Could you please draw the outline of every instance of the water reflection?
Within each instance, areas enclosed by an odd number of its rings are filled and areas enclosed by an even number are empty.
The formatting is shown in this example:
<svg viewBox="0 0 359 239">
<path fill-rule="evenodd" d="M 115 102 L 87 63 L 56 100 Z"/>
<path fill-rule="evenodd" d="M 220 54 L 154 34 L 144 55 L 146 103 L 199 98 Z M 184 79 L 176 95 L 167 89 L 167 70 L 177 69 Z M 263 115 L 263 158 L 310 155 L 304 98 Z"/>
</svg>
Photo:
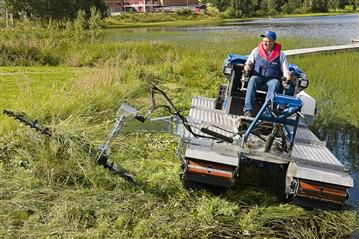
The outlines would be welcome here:
<svg viewBox="0 0 359 239">
<path fill-rule="evenodd" d="M 186 31 L 205 31 L 203 30 L 212 31 L 235 31 L 233 30 L 249 33 L 258 34 L 264 32 L 269 29 L 276 31 L 280 36 L 320 38 L 320 39 L 329 38 L 333 40 L 333 44 L 346 44 L 350 43 L 351 39 L 359 37 L 359 14 L 350 14 L 348 15 L 312 17 L 292 18 L 275 18 L 261 19 L 253 21 L 228 22 L 218 26 L 202 26 L 179 28 L 179 30 Z"/>
<path fill-rule="evenodd" d="M 327 128 L 322 128 L 318 130 L 319 137 L 327 142 L 327 146 L 336 157 L 344 164 L 351 164 L 351 169 L 350 173 L 354 180 L 354 188 L 350 189 L 349 192 L 351 196 L 347 203 L 359 209 L 359 128 L 354 128 L 334 130 Z"/>
<path fill-rule="evenodd" d="M 167 32 L 175 40 L 182 41 L 183 34 L 188 37 L 206 32 L 221 35 L 244 33 L 251 35 L 256 36 L 270 29 L 276 31 L 280 37 L 293 37 L 315 39 L 330 39 L 330 44 L 349 44 L 353 38 L 359 38 L 359 14 L 350 14 L 346 15 L 313 17 L 289 18 L 276 18 L 262 19 L 251 21 L 236 21 L 219 24 L 215 23 L 203 25 L 183 27 L 141 27 L 121 29 L 109 29 L 108 39 L 113 40 L 140 40 L 152 39 L 154 35 L 146 33 L 164 33 L 154 39 L 161 40 L 167 40 Z"/>
</svg>

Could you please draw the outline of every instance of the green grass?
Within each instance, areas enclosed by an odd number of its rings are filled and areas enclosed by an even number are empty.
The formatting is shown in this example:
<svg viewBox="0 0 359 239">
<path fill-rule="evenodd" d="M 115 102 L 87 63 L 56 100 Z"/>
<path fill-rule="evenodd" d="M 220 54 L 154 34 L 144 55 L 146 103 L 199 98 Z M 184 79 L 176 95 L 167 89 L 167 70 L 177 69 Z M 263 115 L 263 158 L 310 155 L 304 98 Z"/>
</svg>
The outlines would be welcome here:
<svg viewBox="0 0 359 239">
<path fill-rule="evenodd" d="M 4 99 L 8 97 L 20 97 L 26 90 L 35 91 L 41 91 L 43 92 L 42 96 L 45 96 L 49 89 L 57 86 L 66 80 L 74 78 L 76 75 L 76 70 L 71 68 L 49 67 L 31 67 L 33 68 L 25 67 L 2 67 L 0 74 L 0 83 L 2 90 L 0 93 L 0 98 Z M 11 102 L 7 101 L 6 103 L 0 101 L 1 107 L 4 107 Z"/>
<path fill-rule="evenodd" d="M 323 127 L 329 127 L 334 126 L 339 127 L 354 126 L 355 128 L 359 128 L 359 103 L 353 96 L 359 95 L 359 83 L 357 79 L 359 71 L 358 72 L 359 51 L 348 51 L 350 52 L 324 54 L 308 56 L 294 57 L 290 61 L 299 65 L 306 72 L 308 77 L 310 80 L 310 86 L 307 92 L 313 96 L 317 100 L 318 110 L 318 119 L 317 124 Z"/>
<path fill-rule="evenodd" d="M 340 212 L 315 210 L 311 211 L 289 204 L 281 204 L 272 190 L 256 185 L 238 184 L 230 191 L 218 196 L 205 191 L 192 192 L 184 189 L 179 178 L 180 164 L 176 156 L 177 137 L 149 134 L 132 134 L 117 138 L 113 144 L 111 159 L 130 170 L 142 187 L 136 188 L 99 167 L 79 143 L 79 139 L 94 147 L 102 143 L 111 126 L 119 105 L 125 101 L 145 112 L 151 101 L 147 91 L 150 84 L 155 84 L 167 92 L 177 106 L 188 111 L 192 96 L 199 95 L 214 97 L 219 83 L 224 83 L 220 68 L 226 55 L 231 52 L 247 54 L 259 39 L 242 34 L 231 33 L 227 36 L 203 35 L 177 35 L 172 38 L 166 33 L 157 35 L 159 39 L 150 41 L 142 40 L 135 34 L 129 33 L 126 40 L 101 43 L 75 42 L 65 44 L 54 53 L 63 66 L 49 67 L 44 66 L 28 67 L 0 67 L 1 96 L 0 107 L 23 112 L 54 129 L 54 137 L 50 139 L 20 125 L 12 119 L 1 116 L 0 135 L 0 237 L 13 238 L 57 237 L 74 238 L 201 238 L 217 237 L 284 238 L 340 238 L 358 228 L 358 213 L 348 208 Z M 289 60 L 298 64 L 308 75 L 311 81 L 308 91 L 318 99 L 318 109 L 330 109 L 326 116 L 319 116 L 326 122 L 343 122 L 355 125 L 358 112 L 349 107 L 355 107 L 356 99 L 345 95 L 341 100 L 334 100 L 347 92 L 357 96 L 356 67 L 357 52 L 307 56 Z M 281 39 L 286 48 L 306 47 L 325 43 L 291 38 Z M 351 115 L 334 114 L 343 107 L 347 107 Z M 346 79 L 346 83 L 338 82 L 338 72 Z M 69 67 L 77 65 L 86 65 L 92 67 Z M 35 46 L 42 50 L 40 40 Z M 338 67 L 337 62 L 346 62 Z"/>
<path fill-rule="evenodd" d="M 346 14 L 350 14 L 357 13 L 359 10 L 354 11 L 352 10 L 346 9 L 348 10 L 340 11 L 332 11 L 324 13 L 310 13 L 292 14 L 288 14 L 278 15 L 274 17 L 294 17 L 298 18 L 303 17 L 314 17 L 329 16 L 333 16 Z"/>
<path fill-rule="evenodd" d="M 192 25 L 213 24 L 218 23 L 223 20 L 223 16 L 221 14 L 217 14 L 211 15 L 207 14 L 187 13 L 189 14 L 166 13 L 139 13 L 133 14 L 122 14 L 118 16 L 110 17 L 106 18 L 106 27 L 121 27 L 119 28 L 128 27 L 139 27 L 164 26 L 188 26 Z"/>
<path fill-rule="evenodd" d="M 215 16 L 211 16 L 210 14 L 199 13 L 195 13 L 191 11 L 185 10 L 178 10 L 177 12 L 159 13 L 128 13 L 110 17 L 105 20 L 109 21 L 130 22 L 136 23 L 134 22 L 164 22 L 182 20 L 203 20 L 207 19 L 214 18 L 214 19 L 219 17 L 219 14 Z"/>
<path fill-rule="evenodd" d="M 21 142 L 27 138 L 33 139 L 21 146 L 12 155 L 18 155 L 11 160 L 11 165 L 3 164 L 0 182 L 2 189 L 0 209 L 0 234 L 5 237 L 85 237 L 98 238 L 109 237 L 150 238 L 227 237 L 231 238 L 248 236 L 254 238 L 272 237 L 277 238 L 306 238 L 309 234 L 312 238 L 325 237 L 337 238 L 350 232 L 355 228 L 358 219 L 356 213 L 348 211 L 339 212 L 307 211 L 299 207 L 288 204 L 279 204 L 275 196 L 263 190 L 238 185 L 235 189 L 219 197 L 205 192 L 191 192 L 184 190 L 178 178 L 179 168 L 178 161 L 175 157 L 174 152 L 177 142 L 174 137 L 146 135 L 118 139 L 115 144 L 113 158 L 137 174 L 137 180 L 143 185 L 142 189 L 135 188 L 118 178 L 95 166 L 85 154 L 75 150 L 71 147 L 67 148 L 56 142 L 52 142 L 26 129 L 17 132 L 16 138 Z M 26 159 L 19 157 L 19 152 L 23 155 L 27 155 Z M 36 153 L 27 151 L 31 148 L 36 149 Z M 7 146 L 11 149 L 11 144 Z"/>
<path fill-rule="evenodd" d="M 19 125 L 11 119 L 3 118 L 1 143 L 2 157 L 0 182 L 2 190 L 0 213 L 3 217 L 0 232 L 4 237 L 43 237 L 47 236 L 76 237 L 130 237 L 134 238 L 153 237 L 214 237 L 218 236 L 239 237 L 246 235 L 259 238 L 268 237 L 285 238 L 289 236 L 296 238 L 338 237 L 346 234 L 355 229 L 358 221 L 357 214 L 350 211 L 336 212 L 310 211 L 291 205 L 281 205 L 272 192 L 240 184 L 229 192 L 221 196 L 212 195 L 206 192 L 187 192 L 181 185 L 179 178 L 179 162 L 175 155 L 177 141 L 176 137 L 148 135 L 134 135 L 120 138 L 114 141 L 112 159 L 129 169 L 136 175 L 136 180 L 143 185 L 143 189 L 137 189 L 94 164 L 93 159 L 83 152 L 71 135 L 80 137 L 94 147 L 102 142 L 105 133 L 111 125 L 110 121 L 119 103 L 125 99 L 135 105 L 140 105 L 148 103 L 147 95 L 141 82 L 131 81 L 131 88 L 120 89 L 120 85 L 116 86 L 116 77 L 110 78 L 113 72 L 109 69 L 94 69 L 89 72 L 82 72 L 77 77 L 66 79 L 52 87 L 47 98 L 41 98 L 42 93 L 37 90 L 36 83 L 31 88 L 33 94 L 23 96 L 10 107 L 25 111 L 32 117 L 41 119 L 54 128 L 57 135 L 51 140 Z M 187 97 L 204 91 L 182 87 L 169 83 L 159 83 L 173 98 L 179 88 Z M 73 74 L 73 68 L 59 68 L 60 75 Z M 41 68 L 36 69 L 44 73 L 48 69 L 53 72 L 54 68 Z M 68 135 L 65 142 L 59 135 L 64 133 Z M 185 101 L 185 106 L 190 103 L 181 97 L 176 102 Z M 7 68 L 8 71 L 16 71 L 16 68 Z"/>
</svg>

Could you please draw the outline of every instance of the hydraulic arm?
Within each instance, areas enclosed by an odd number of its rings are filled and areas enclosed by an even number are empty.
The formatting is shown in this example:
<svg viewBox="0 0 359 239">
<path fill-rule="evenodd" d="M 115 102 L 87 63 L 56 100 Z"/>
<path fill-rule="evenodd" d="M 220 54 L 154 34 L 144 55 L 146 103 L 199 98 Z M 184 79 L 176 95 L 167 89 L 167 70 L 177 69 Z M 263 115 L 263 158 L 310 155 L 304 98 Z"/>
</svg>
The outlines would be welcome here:
<svg viewBox="0 0 359 239">
<path fill-rule="evenodd" d="M 3 113 L 10 117 L 11 117 L 19 121 L 25 125 L 36 130 L 38 132 L 47 136 L 51 138 L 53 137 L 53 133 L 50 128 L 42 125 L 36 120 L 31 119 L 23 113 L 15 112 L 8 110 L 4 110 Z M 137 184 L 134 180 L 132 175 L 130 174 L 124 169 L 118 166 L 117 166 L 112 162 L 108 162 L 107 157 L 106 160 L 103 156 L 99 155 L 103 158 L 101 160 L 99 156 L 97 162 L 101 165 L 123 178 L 127 181 L 137 185 Z M 78 142 L 84 150 L 84 151 L 89 152 L 91 157 L 95 158 L 97 154 L 97 151 L 93 149 L 92 145 L 89 144 L 85 142 L 81 139 L 77 138 L 79 142 Z"/>
</svg>

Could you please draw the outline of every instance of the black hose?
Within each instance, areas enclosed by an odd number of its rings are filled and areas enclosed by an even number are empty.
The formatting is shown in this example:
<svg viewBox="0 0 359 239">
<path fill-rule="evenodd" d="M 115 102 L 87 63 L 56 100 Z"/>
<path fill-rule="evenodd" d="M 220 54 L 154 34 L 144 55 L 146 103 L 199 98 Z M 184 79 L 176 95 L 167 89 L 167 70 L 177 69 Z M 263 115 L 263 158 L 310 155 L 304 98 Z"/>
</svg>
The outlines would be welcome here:
<svg viewBox="0 0 359 239">
<path fill-rule="evenodd" d="M 152 106 L 151 113 L 155 110 L 159 108 L 166 108 L 170 114 L 172 114 L 178 116 L 183 123 L 184 126 L 194 137 L 199 138 L 204 138 L 215 139 L 217 138 L 205 136 L 194 133 L 190 125 L 188 125 L 188 121 L 187 120 L 180 112 L 175 106 L 171 100 L 166 94 L 165 92 L 160 89 L 156 86 L 153 85 L 150 89 L 152 100 L 153 105 Z M 159 93 L 166 99 L 170 106 L 164 105 L 156 105 L 155 94 L 155 93 Z"/>
</svg>

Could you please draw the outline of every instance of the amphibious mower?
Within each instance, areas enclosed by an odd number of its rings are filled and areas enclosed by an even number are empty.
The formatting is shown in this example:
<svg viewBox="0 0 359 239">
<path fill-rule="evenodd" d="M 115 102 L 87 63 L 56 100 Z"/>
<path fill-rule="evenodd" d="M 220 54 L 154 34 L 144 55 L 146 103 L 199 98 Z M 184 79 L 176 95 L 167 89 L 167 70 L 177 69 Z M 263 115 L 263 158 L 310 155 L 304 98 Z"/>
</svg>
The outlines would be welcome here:
<svg viewBox="0 0 359 239">
<path fill-rule="evenodd" d="M 125 170 L 109 161 L 111 144 L 114 138 L 121 133 L 132 132 L 164 132 L 174 134 L 180 137 L 177 153 L 181 161 L 181 177 L 185 186 L 200 186 L 206 188 L 228 189 L 242 179 L 241 169 L 250 163 L 261 167 L 268 171 L 273 171 L 282 183 L 276 185 L 287 199 L 299 205 L 318 208 L 341 208 L 349 196 L 348 189 L 354 186 L 352 177 L 344 170 L 344 166 L 329 150 L 324 142 L 319 140 L 309 128 L 315 118 L 315 100 L 303 91 L 308 86 L 309 82 L 306 76 L 299 67 L 293 64 L 288 64 L 292 75 L 291 83 L 283 80 L 283 94 L 275 94 L 273 98 L 266 100 L 266 88 L 257 90 L 253 117 L 244 116 L 243 109 L 247 83 L 249 76 L 242 73 L 247 56 L 231 54 L 224 60 L 223 73 L 228 82 L 224 85 L 220 85 L 217 98 L 210 98 L 194 95 L 188 117 L 183 116 L 164 92 L 155 86 L 151 87 L 152 107 L 145 115 L 141 115 L 138 110 L 126 104 L 122 104 L 118 111 L 115 124 L 108 135 L 104 144 L 98 147 L 97 162 L 129 181 L 137 185 L 133 177 Z M 3 111 L 8 115 L 51 137 L 51 131 L 37 123 L 10 111 Z M 152 113 L 161 108 L 168 111 L 170 115 L 162 117 L 151 117 Z M 158 95 L 166 100 L 167 104 L 158 104 Z"/>
<path fill-rule="evenodd" d="M 343 165 L 329 150 L 324 142 L 319 140 L 309 128 L 315 118 L 315 100 L 303 91 L 309 84 L 307 77 L 297 65 L 289 64 L 289 68 L 292 74 L 290 85 L 293 89 L 289 95 L 288 82 L 283 82 L 283 94 L 277 94 L 271 99 L 266 99 L 266 88 L 257 91 L 254 112 L 256 117 L 247 117 L 243 115 L 243 109 L 247 83 L 249 76 L 243 74 L 243 69 L 247 56 L 231 54 L 224 60 L 223 73 L 229 82 L 219 87 L 218 97 L 215 99 L 194 95 L 188 117 L 184 117 L 163 91 L 153 86 L 151 92 L 153 104 L 152 108 L 145 116 L 141 116 L 137 110 L 126 104 L 122 105 L 118 112 L 117 121 L 105 144 L 100 147 L 99 161 L 108 159 L 111 140 L 121 132 L 145 131 L 150 132 L 165 132 L 178 135 L 181 139 L 178 148 L 178 155 L 181 161 L 182 179 L 185 185 L 197 185 L 220 188 L 227 188 L 233 186 L 236 180 L 241 180 L 240 168 L 249 162 L 257 162 L 269 170 L 280 167 L 283 184 L 278 185 L 282 190 L 286 198 L 299 205 L 320 208 L 340 208 L 349 197 L 348 188 L 353 187 L 353 179 L 344 169 Z M 151 113 L 160 108 L 166 108 L 172 115 L 158 118 L 150 118 Z M 169 105 L 156 105 L 156 94 L 162 95 L 167 101 Z"/>
</svg>

